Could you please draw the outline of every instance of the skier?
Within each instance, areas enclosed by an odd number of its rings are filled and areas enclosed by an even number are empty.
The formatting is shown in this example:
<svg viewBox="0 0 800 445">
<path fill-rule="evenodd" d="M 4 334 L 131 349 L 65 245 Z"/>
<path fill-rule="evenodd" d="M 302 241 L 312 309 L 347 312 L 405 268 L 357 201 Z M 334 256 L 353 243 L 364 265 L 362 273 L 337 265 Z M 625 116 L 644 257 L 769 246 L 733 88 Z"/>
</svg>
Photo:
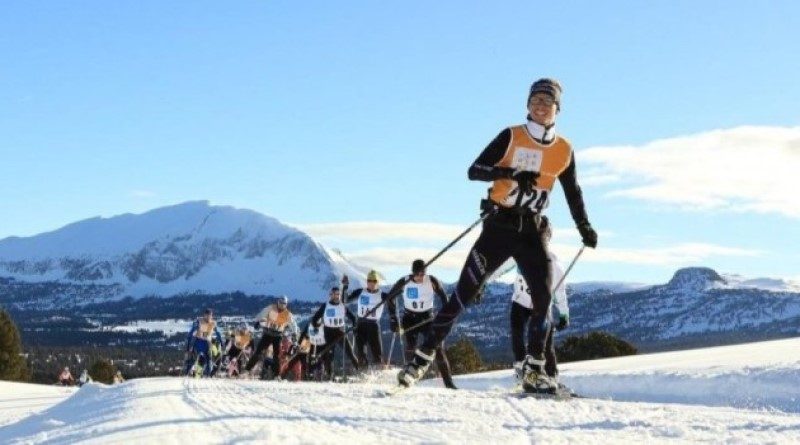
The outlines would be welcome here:
<svg viewBox="0 0 800 445">
<path fill-rule="evenodd" d="M 380 322 L 383 312 L 384 306 L 380 306 L 377 310 L 373 310 L 379 303 L 387 298 L 388 294 L 378 289 L 378 273 L 372 269 L 367 275 L 367 289 L 360 288 L 347 295 L 347 289 L 350 282 L 346 274 L 342 279 L 343 294 L 346 295 L 345 304 L 357 300 L 358 304 L 357 311 L 357 319 L 355 331 L 355 353 L 361 366 L 364 367 L 368 365 L 366 348 L 369 347 L 374 365 L 380 365 L 383 361 Z"/>
<path fill-rule="evenodd" d="M 188 375 L 197 357 L 201 360 L 204 368 L 203 375 L 209 377 L 212 371 L 211 342 L 214 337 L 221 345 L 222 339 L 215 320 L 213 318 L 213 311 L 210 307 L 204 310 L 203 316 L 194 321 L 188 333 L 187 339 L 186 356 L 186 362 L 184 371 L 184 375 Z"/>
<path fill-rule="evenodd" d="M 301 380 L 307 380 L 313 377 L 316 380 L 320 380 L 324 365 L 322 360 L 317 360 L 317 352 L 325 346 L 324 330 L 312 325 L 310 321 L 306 325 L 299 339 L 288 352 L 286 361 L 282 364 L 279 377 L 284 378 L 286 373 L 292 371 L 296 381 Z"/>
<path fill-rule="evenodd" d="M 280 346 L 283 336 L 288 334 L 297 333 L 297 326 L 293 315 L 288 308 L 288 297 L 284 296 L 279 296 L 275 303 L 266 307 L 261 311 L 255 324 L 262 327 L 262 335 L 254 352 L 246 366 L 246 371 L 250 372 L 260 358 L 261 354 L 270 346 L 272 347 L 272 357 L 270 362 L 273 379 L 279 375 L 279 364 Z"/>
<path fill-rule="evenodd" d="M 113 384 L 119 384 L 124 382 L 125 381 L 122 375 L 120 370 L 117 370 L 114 376 L 113 377 Z"/>
<path fill-rule="evenodd" d="M 58 377 L 58 381 L 60 385 L 65 386 L 71 386 L 75 385 L 75 381 L 70 371 L 69 367 L 64 367 Z"/>
<path fill-rule="evenodd" d="M 512 351 L 514 356 L 514 368 L 517 381 L 521 386 L 523 375 L 523 367 L 526 354 L 525 339 L 525 328 L 533 313 L 533 304 L 531 300 L 531 292 L 522 274 L 518 269 L 518 274 L 514 284 L 510 314 L 510 320 Z M 553 290 L 553 298 L 548 319 L 550 326 L 544 352 L 545 356 L 545 363 L 544 368 L 547 375 L 558 385 L 558 374 L 554 338 L 556 330 L 560 331 L 569 326 L 569 313 L 568 302 L 564 282 L 558 288 Z M 553 286 L 562 280 L 564 273 L 555 254 L 548 250 Z M 542 215 L 540 226 L 540 232 L 546 248 L 553 233 L 547 218 Z M 528 331 L 531 336 L 534 331 L 531 326 Z"/>
<path fill-rule="evenodd" d="M 337 285 L 331 288 L 329 295 L 329 301 L 321 305 L 312 317 L 309 325 L 318 326 L 321 320 L 324 327 L 324 332 L 325 344 L 329 346 L 323 357 L 320 357 L 324 364 L 325 369 L 331 379 L 333 378 L 333 361 L 336 348 L 336 343 L 344 340 L 344 345 L 345 351 L 356 370 L 359 369 L 358 361 L 354 354 L 351 346 L 346 337 L 346 319 L 349 319 L 351 323 L 356 324 L 356 317 L 349 311 L 341 299 L 341 290 Z"/>
<path fill-rule="evenodd" d="M 470 251 L 463 267 L 455 290 L 448 302 L 437 315 L 422 345 L 415 353 L 414 359 L 398 375 L 399 385 L 410 386 L 422 377 L 433 359 L 433 352 L 448 334 L 460 313 L 473 302 L 484 281 L 510 257 L 514 258 L 531 289 L 533 307 L 532 324 L 534 329 L 529 346 L 531 354 L 525 358 L 523 385 L 527 392 L 551 392 L 555 386 L 544 370 L 545 359 L 544 352 L 549 326 L 547 315 L 552 298 L 549 262 L 538 229 L 538 221 L 548 202 L 557 178 L 563 188 L 570 211 L 585 246 L 593 248 L 597 245 L 597 234 L 589 222 L 576 175 L 575 161 L 570 142 L 555 133 L 555 117 L 560 110 L 561 86 L 558 81 L 546 78 L 535 81 L 530 88 L 527 101 L 528 116 L 525 124 L 504 129 L 484 150 L 468 170 L 469 180 L 492 181 L 488 199 L 483 201 L 481 207 L 487 213 L 482 232 Z"/>
<path fill-rule="evenodd" d="M 241 368 L 240 360 L 244 356 L 248 356 L 252 353 L 254 344 L 252 334 L 245 323 L 241 323 L 232 333 L 229 337 L 226 347 L 225 363 L 227 363 L 227 367 L 228 376 L 238 375 Z"/>
<path fill-rule="evenodd" d="M 82 386 L 86 384 L 87 383 L 92 382 L 92 378 L 89 376 L 88 372 L 85 368 L 79 377 L 78 382 L 78 386 Z"/>
<path fill-rule="evenodd" d="M 442 308 L 447 304 L 448 298 L 441 283 L 436 277 L 426 274 L 425 264 L 423 260 L 417 259 L 412 262 L 412 274 L 398 280 L 389 292 L 391 296 L 399 293 L 403 298 L 403 317 L 398 321 L 398 312 L 395 300 L 388 301 L 390 312 L 390 327 L 393 332 L 403 335 L 405 348 L 404 353 L 406 361 L 410 361 L 414 355 L 418 340 L 424 335 L 429 335 L 431 327 L 431 322 L 434 318 L 434 295 L 439 297 Z M 430 355 L 432 360 L 434 351 L 438 367 L 446 388 L 455 389 L 449 364 L 443 348 L 443 342 L 439 342 Z"/>
</svg>

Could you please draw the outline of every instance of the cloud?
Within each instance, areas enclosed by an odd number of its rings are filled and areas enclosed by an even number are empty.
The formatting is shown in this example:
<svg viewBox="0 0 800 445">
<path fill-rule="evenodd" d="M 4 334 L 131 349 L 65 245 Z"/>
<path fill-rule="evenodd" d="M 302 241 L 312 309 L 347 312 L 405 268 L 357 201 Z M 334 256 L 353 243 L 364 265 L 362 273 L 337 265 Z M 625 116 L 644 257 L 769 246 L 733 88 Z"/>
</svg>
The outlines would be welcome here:
<svg viewBox="0 0 800 445">
<path fill-rule="evenodd" d="M 690 264 L 700 264 L 712 258 L 727 257 L 755 257 L 763 255 L 763 251 L 717 245 L 706 243 L 682 243 L 674 245 L 652 248 L 601 248 L 596 250 L 586 249 L 582 260 L 598 263 L 618 263 L 640 265 L 653 265 L 675 267 L 680 267 Z M 559 257 L 561 261 L 567 262 L 571 260 L 578 251 L 575 247 L 561 244 L 554 244 L 550 247 Z"/>
<path fill-rule="evenodd" d="M 296 226 L 315 238 L 321 238 L 341 240 L 345 239 L 349 240 L 375 242 L 391 240 L 409 240 L 444 241 L 453 239 L 461 233 L 467 226 L 433 223 L 405 222 L 359 221 L 352 222 L 309 224 L 300 224 Z M 478 230 L 472 235 L 477 236 Z"/>
<path fill-rule="evenodd" d="M 129 192 L 129 197 L 137 199 L 147 199 L 152 198 L 156 196 L 156 193 L 152 191 L 146 190 L 133 190 Z"/>
<path fill-rule="evenodd" d="M 608 186 L 608 196 L 626 198 L 668 204 L 691 210 L 721 210 L 739 212 L 774 213 L 800 219 L 800 196 L 797 192 L 798 183 L 796 176 L 800 168 L 800 127 L 743 126 L 731 129 L 718 130 L 687 136 L 657 140 L 640 146 L 594 147 L 579 151 L 578 160 L 588 167 L 587 184 Z"/>
</svg>

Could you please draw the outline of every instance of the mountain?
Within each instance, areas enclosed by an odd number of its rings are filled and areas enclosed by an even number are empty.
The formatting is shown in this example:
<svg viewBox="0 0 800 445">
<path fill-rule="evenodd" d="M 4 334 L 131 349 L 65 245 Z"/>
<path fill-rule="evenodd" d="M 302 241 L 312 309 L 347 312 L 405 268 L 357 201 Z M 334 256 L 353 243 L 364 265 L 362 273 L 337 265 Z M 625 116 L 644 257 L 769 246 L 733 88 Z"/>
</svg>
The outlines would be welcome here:
<svg viewBox="0 0 800 445">
<path fill-rule="evenodd" d="M 285 294 L 294 299 L 320 299 L 344 272 L 358 285 L 364 284 L 365 269 L 349 262 L 340 252 L 327 249 L 306 234 L 275 219 L 250 210 L 211 205 L 205 200 L 156 209 L 139 215 L 126 214 L 109 218 L 93 218 L 71 224 L 55 231 L 25 238 L 13 237 L 0 240 L 0 276 L 18 283 L 55 283 L 69 287 L 77 294 L 89 287 L 101 290 L 92 301 L 125 297 L 164 296 L 198 292 L 207 294 L 239 291 L 248 294 L 272 295 Z"/>
<path fill-rule="evenodd" d="M 793 291 L 793 283 L 769 279 L 749 279 L 721 274 L 711 268 L 699 268 L 678 269 L 670 281 L 661 285 L 645 286 L 621 283 L 599 286 L 580 283 L 568 286 L 571 326 L 558 337 L 584 334 L 591 331 L 607 331 L 624 339 L 645 351 L 679 349 L 788 337 L 800 335 L 800 292 Z M 466 335 L 476 340 L 486 356 L 501 357 L 509 353 L 508 312 L 511 290 L 509 284 L 493 283 L 487 287 L 482 303 L 464 313 L 458 323 L 455 336 Z"/>
</svg>

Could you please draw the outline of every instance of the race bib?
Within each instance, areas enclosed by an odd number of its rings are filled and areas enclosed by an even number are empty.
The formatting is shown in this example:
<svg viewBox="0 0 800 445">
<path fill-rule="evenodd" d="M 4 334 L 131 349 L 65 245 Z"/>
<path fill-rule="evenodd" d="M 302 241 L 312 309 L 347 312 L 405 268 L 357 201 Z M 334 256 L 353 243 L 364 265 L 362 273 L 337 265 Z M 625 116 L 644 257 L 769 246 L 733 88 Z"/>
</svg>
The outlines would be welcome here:
<svg viewBox="0 0 800 445">
<path fill-rule="evenodd" d="M 516 170 L 520 170 L 536 172 L 540 171 L 543 159 L 543 152 L 539 150 L 521 147 L 516 147 L 512 161 L 512 168 Z"/>
</svg>

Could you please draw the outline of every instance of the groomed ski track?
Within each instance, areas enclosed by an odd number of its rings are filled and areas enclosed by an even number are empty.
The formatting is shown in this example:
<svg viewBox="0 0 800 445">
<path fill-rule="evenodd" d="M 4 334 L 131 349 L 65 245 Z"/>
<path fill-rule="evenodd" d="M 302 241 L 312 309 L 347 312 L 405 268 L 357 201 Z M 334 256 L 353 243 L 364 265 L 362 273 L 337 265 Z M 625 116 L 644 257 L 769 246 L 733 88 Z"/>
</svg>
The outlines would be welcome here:
<svg viewBox="0 0 800 445">
<path fill-rule="evenodd" d="M 564 381 L 588 396 L 620 389 L 625 382 L 630 389 L 623 396 L 636 401 L 603 398 L 554 401 L 514 397 L 507 392 L 513 381 L 509 370 L 459 377 L 455 382 L 466 389 L 455 391 L 442 388 L 438 379 L 391 397 L 380 395 L 391 383 L 391 372 L 376 376 L 372 383 L 333 384 L 207 379 L 159 378 L 133 380 L 117 386 L 88 385 L 49 408 L 0 428 L 1 443 L 195 443 L 343 443 L 347 444 L 472 443 L 629 443 L 635 441 L 651 443 L 699 442 L 712 443 L 800 443 L 800 356 L 800 338 L 756 344 L 577 363 L 563 367 Z M 694 388 L 695 394 L 680 403 L 664 403 L 670 392 L 664 386 L 681 382 L 679 392 Z M 752 377 L 767 394 L 758 398 L 736 389 Z M 768 353 L 771 358 L 754 365 L 752 360 Z M 0 413 L 8 399 L 0 393 Z M 736 361 L 750 361 L 751 367 L 740 367 Z M 707 358 L 707 363 L 697 359 L 697 354 Z"/>
</svg>

